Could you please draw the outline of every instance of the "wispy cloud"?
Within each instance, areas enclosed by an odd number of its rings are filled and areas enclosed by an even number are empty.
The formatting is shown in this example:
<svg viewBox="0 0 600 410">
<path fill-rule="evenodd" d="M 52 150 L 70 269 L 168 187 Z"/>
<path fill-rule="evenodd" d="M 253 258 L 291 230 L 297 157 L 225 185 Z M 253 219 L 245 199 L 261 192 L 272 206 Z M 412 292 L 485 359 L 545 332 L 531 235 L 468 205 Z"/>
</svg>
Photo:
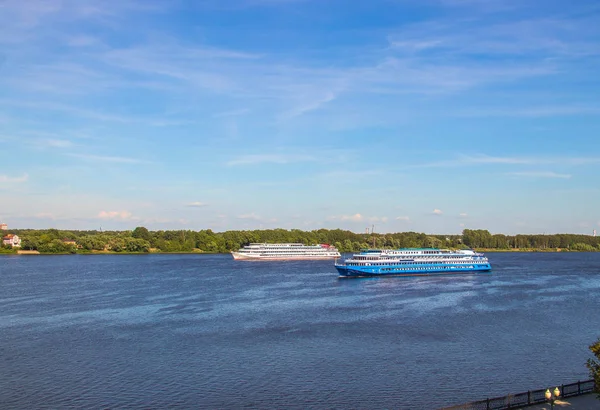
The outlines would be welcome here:
<svg viewBox="0 0 600 410">
<path fill-rule="evenodd" d="M 315 178 L 321 180 L 324 178 L 330 179 L 334 179 L 338 181 L 355 181 L 359 179 L 366 179 L 370 178 L 374 176 L 380 176 L 388 174 L 385 170 L 379 169 L 355 170 L 347 170 L 339 169 L 337 170 L 319 173 Z"/>
<path fill-rule="evenodd" d="M 555 57 L 568 56 L 572 58 L 593 53 L 598 54 L 598 50 L 589 49 L 599 42 L 593 35 L 599 33 L 592 16 L 571 17 L 573 16 L 543 18 L 535 17 L 526 19 L 521 14 L 508 19 L 499 20 L 494 16 L 485 16 L 472 9 L 472 13 L 466 13 L 460 18 L 424 22 L 406 26 L 390 37 L 390 46 L 399 45 L 402 50 L 410 49 L 425 52 L 434 47 L 438 50 L 437 56 L 427 55 L 422 58 L 445 58 L 451 55 L 455 58 L 471 57 L 476 54 L 519 57 L 521 61 L 526 60 L 535 60 L 541 62 L 540 57 Z M 516 61 L 501 61 L 501 66 L 510 67 Z M 493 3 L 475 1 L 470 3 Z M 427 46 L 418 48 L 419 43 Z"/>
<path fill-rule="evenodd" d="M 461 117 L 528 117 L 532 118 L 564 116 L 594 116 L 600 114 L 600 105 L 589 105 L 573 104 L 558 106 L 549 106 L 541 104 L 537 106 L 509 107 L 489 107 L 481 106 L 465 109 L 464 108 L 454 111 L 448 111 L 449 115 Z"/>
<path fill-rule="evenodd" d="M 27 175 L 26 173 L 21 176 L 17 177 L 13 177 L 3 174 L 5 175 L 0 175 L 0 183 L 5 183 L 9 184 L 22 183 L 27 182 L 29 179 L 28 173 Z"/>
<path fill-rule="evenodd" d="M 148 117 L 142 117 L 134 115 L 124 115 L 105 113 L 100 111 L 81 108 L 72 105 L 53 102 L 35 101 L 28 101 L 0 99 L 0 105 L 9 107 L 26 108 L 35 111 L 54 111 L 63 112 L 77 117 L 81 117 L 101 121 L 129 124 L 141 124 L 160 127 L 172 125 L 180 125 L 184 123 L 189 123 L 189 121 L 172 120 Z"/>
<path fill-rule="evenodd" d="M 410 221 L 410 218 L 407 216 L 399 216 L 395 218 L 395 220 L 402 221 Z"/>
<path fill-rule="evenodd" d="M 60 139 L 43 139 L 33 142 L 34 145 L 49 147 L 54 148 L 68 148 L 72 146 L 73 144 L 70 140 Z"/>
<path fill-rule="evenodd" d="M 369 222 L 374 223 L 376 222 L 385 223 L 387 222 L 389 218 L 384 216 L 384 217 L 373 216 L 367 218 Z"/>
<path fill-rule="evenodd" d="M 245 214 L 242 214 L 237 216 L 237 219 L 248 220 L 254 220 L 258 221 L 261 220 L 260 216 L 254 213 L 249 213 Z"/>
<path fill-rule="evenodd" d="M 316 157 L 309 155 L 283 154 L 256 154 L 254 155 L 245 155 L 229 161 L 227 163 L 228 166 L 255 165 L 268 163 L 275 164 L 286 164 L 298 162 L 311 162 L 316 161 Z"/>
<path fill-rule="evenodd" d="M 96 45 L 100 43 L 100 41 L 97 37 L 86 35 L 76 35 L 68 38 L 67 42 L 70 46 L 75 47 L 85 47 L 93 45 Z"/>
<path fill-rule="evenodd" d="M 207 205 L 206 203 L 200 202 L 192 202 L 185 205 L 188 207 L 196 207 L 194 208 L 206 207 Z"/>
<path fill-rule="evenodd" d="M 233 110 L 228 111 L 220 112 L 213 115 L 213 117 L 217 118 L 230 117 L 235 117 L 247 114 L 250 112 L 250 108 L 243 108 L 239 109 Z"/>
<path fill-rule="evenodd" d="M 128 211 L 100 211 L 97 216 L 97 218 L 101 219 L 114 220 L 126 220 L 133 219 L 132 213 Z"/>
<path fill-rule="evenodd" d="M 563 157 L 559 156 L 551 157 L 513 157 L 493 156 L 482 154 L 477 154 L 471 155 L 461 154 L 454 159 L 431 162 L 413 165 L 408 167 L 426 168 L 471 166 L 478 165 L 548 165 L 552 164 L 569 165 L 582 165 L 600 163 L 600 157 Z"/>
<path fill-rule="evenodd" d="M 330 220 L 349 221 L 356 222 L 363 221 L 365 218 L 359 213 L 355 213 L 357 214 L 348 215 L 330 216 L 326 219 Z"/>
<path fill-rule="evenodd" d="M 535 163 L 541 161 L 541 159 L 529 158 L 507 157 L 499 157 L 484 155 L 469 156 L 465 155 L 460 158 L 463 163 L 482 164 L 530 164 Z"/>
<path fill-rule="evenodd" d="M 65 155 L 76 158 L 89 161 L 106 162 L 112 163 L 133 164 L 137 164 L 148 163 L 146 161 L 139 159 L 127 157 L 113 156 L 105 156 L 89 154 L 67 153 Z"/>
<path fill-rule="evenodd" d="M 534 178 L 549 178 L 566 179 L 570 179 L 572 175 L 568 174 L 557 173 L 550 171 L 526 171 L 524 172 L 513 172 L 507 173 L 507 175 L 519 177 Z"/>
<path fill-rule="evenodd" d="M 290 110 L 285 112 L 281 114 L 280 119 L 285 120 L 300 116 L 311 111 L 317 110 L 325 104 L 333 101 L 336 97 L 335 93 L 331 92 L 327 92 L 322 96 L 318 96 L 311 101 L 304 102 Z"/>
<path fill-rule="evenodd" d="M 432 212 L 432 214 L 437 215 L 441 215 L 444 213 L 439 209 L 434 209 Z"/>
</svg>

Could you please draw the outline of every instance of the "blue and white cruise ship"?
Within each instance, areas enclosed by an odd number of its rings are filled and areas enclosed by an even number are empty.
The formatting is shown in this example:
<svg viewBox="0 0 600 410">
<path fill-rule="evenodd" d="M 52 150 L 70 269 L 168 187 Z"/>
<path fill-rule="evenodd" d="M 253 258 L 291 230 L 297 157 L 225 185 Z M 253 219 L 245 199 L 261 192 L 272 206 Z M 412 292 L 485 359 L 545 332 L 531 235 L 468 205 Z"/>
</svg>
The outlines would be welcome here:
<svg viewBox="0 0 600 410">
<path fill-rule="evenodd" d="M 385 276 L 391 275 L 396 276 L 418 276 L 460 274 L 470 274 L 491 271 L 491 266 L 487 258 L 481 253 L 477 253 L 472 250 L 450 250 L 430 248 L 421 248 L 415 249 L 408 248 L 395 250 L 365 250 L 346 259 L 341 262 L 336 261 L 335 266 L 341 277 L 362 277 Z"/>
</svg>

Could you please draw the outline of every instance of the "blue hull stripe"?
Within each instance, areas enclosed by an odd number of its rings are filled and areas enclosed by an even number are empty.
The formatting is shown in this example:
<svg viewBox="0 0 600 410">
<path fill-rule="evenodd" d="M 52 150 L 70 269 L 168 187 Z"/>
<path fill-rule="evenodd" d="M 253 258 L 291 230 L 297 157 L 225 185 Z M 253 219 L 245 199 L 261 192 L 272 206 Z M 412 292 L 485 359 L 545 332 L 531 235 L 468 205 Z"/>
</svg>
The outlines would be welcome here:
<svg viewBox="0 0 600 410">
<path fill-rule="evenodd" d="M 469 264 L 468 267 L 452 265 L 437 266 L 433 265 L 429 266 L 420 266 L 417 268 L 398 268 L 385 266 L 359 266 L 350 268 L 344 265 L 335 265 L 341 277 L 361 277 L 384 276 L 429 276 L 436 275 L 473 274 L 492 271 L 490 264 Z"/>
</svg>

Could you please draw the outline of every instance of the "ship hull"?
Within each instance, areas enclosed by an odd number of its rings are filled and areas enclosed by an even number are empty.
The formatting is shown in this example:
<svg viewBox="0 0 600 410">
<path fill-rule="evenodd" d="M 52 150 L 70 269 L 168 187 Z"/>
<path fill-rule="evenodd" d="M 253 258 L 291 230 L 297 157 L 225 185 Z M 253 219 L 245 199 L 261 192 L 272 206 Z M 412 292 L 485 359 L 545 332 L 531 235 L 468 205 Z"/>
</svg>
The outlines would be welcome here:
<svg viewBox="0 0 600 410">
<path fill-rule="evenodd" d="M 331 255 L 332 256 L 326 255 L 313 256 L 307 255 L 281 256 L 271 256 L 251 255 L 247 255 L 236 252 L 232 252 L 233 260 L 259 261 L 282 261 L 305 260 L 333 260 L 339 258 L 339 256 Z"/>
<path fill-rule="evenodd" d="M 422 276 L 437 276 L 448 275 L 485 273 L 491 271 L 491 267 L 488 262 L 487 264 L 476 264 L 463 266 L 455 265 L 435 266 L 437 265 L 413 267 L 415 268 L 407 267 L 399 268 L 391 266 L 357 266 L 349 267 L 345 265 L 335 265 L 340 278 L 380 277 L 385 276 L 415 277 Z"/>
</svg>

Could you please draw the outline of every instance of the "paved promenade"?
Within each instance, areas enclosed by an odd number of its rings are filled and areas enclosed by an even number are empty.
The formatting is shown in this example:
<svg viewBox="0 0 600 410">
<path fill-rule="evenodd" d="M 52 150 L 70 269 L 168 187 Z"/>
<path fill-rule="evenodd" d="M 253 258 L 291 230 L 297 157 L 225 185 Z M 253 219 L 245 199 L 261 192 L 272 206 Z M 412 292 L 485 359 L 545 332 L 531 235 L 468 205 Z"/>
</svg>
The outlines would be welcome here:
<svg viewBox="0 0 600 410">
<path fill-rule="evenodd" d="M 600 401 L 595 393 L 590 393 L 588 394 L 567 398 L 563 400 L 556 400 L 554 403 L 554 409 L 559 410 L 563 409 L 566 410 L 600 410 Z M 518 408 L 525 410 L 550 410 L 551 408 L 549 402 L 548 404 L 528 406 Z"/>
</svg>

